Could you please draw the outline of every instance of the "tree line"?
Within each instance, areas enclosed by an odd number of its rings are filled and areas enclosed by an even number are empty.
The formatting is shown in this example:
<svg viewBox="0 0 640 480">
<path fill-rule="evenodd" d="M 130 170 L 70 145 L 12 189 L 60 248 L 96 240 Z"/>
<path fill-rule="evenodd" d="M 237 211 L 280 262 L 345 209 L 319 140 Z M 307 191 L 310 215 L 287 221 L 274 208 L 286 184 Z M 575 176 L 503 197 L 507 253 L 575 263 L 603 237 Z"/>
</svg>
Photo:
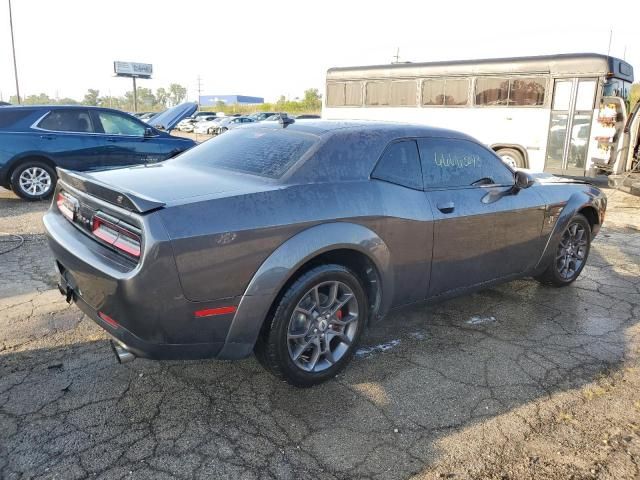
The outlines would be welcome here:
<svg viewBox="0 0 640 480">
<path fill-rule="evenodd" d="M 28 95 L 22 98 L 22 104 L 27 105 L 57 104 L 64 105 L 83 105 L 109 107 L 126 111 L 133 111 L 134 105 L 133 90 L 128 91 L 122 96 L 101 95 L 99 89 L 88 89 L 81 101 L 71 98 L 52 98 L 44 93 Z M 137 97 L 138 111 L 160 111 L 183 102 L 186 98 L 187 89 L 178 83 L 172 83 L 166 88 L 161 87 L 155 90 L 143 87 L 137 87 Z M 10 103 L 17 104 L 17 96 L 10 97 Z"/>
<path fill-rule="evenodd" d="M 305 90 L 303 96 L 288 100 L 283 94 L 276 102 L 256 105 L 246 105 L 226 104 L 220 101 L 214 106 L 206 106 L 201 110 L 231 113 L 249 113 L 257 111 L 280 111 L 294 114 L 307 113 L 319 113 L 322 105 L 322 98 L 317 88 Z M 122 96 L 101 95 L 100 89 L 88 89 L 83 99 L 79 101 L 72 98 L 52 98 L 44 93 L 28 95 L 22 98 L 22 104 L 29 105 L 57 104 L 64 105 L 83 105 L 109 107 L 126 111 L 134 111 L 133 91 L 128 91 Z M 159 88 L 154 91 L 149 88 L 137 87 L 137 97 L 138 111 L 160 111 L 185 101 L 187 90 L 181 84 L 172 83 L 166 88 Z M 10 103 L 17 104 L 17 97 L 11 96 Z"/>
</svg>

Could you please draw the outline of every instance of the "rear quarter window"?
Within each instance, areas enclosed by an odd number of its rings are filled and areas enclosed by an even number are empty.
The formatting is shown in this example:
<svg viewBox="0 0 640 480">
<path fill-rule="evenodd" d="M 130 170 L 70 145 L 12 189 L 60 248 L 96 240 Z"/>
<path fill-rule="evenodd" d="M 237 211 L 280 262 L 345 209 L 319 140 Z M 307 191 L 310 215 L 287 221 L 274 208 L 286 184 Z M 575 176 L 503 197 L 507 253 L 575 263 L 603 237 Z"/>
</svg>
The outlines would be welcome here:
<svg viewBox="0 0 640 480">
<path fill-rule="evenodd" d="M 280 129 L 260 128 L 237 128 L 213 138 L 196 147 L 189 150 L 172 161 L 185 163 L 197 166 L 212 167 L 276 179 L 282 177 L 319 139 L 314 135 Z"/>
</svg>

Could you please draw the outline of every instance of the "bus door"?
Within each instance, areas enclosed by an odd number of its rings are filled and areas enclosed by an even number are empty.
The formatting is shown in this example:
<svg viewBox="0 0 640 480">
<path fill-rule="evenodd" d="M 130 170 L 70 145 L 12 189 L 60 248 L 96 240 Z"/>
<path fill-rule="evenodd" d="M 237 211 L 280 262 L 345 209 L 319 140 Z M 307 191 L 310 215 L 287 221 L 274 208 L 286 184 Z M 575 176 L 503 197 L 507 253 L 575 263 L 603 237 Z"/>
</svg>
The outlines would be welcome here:
<svg viewBox="0 0 640 480">
<path fill-rule="evenodd" d="M 564 78 L 555 80 L 554 86 L 546 154 L 545 171 L 553 174 L 575 176 L 584 176 L 590 139 L 590 133 L 597 87 L 598 83 L 596 78 Z"/>
</svg>

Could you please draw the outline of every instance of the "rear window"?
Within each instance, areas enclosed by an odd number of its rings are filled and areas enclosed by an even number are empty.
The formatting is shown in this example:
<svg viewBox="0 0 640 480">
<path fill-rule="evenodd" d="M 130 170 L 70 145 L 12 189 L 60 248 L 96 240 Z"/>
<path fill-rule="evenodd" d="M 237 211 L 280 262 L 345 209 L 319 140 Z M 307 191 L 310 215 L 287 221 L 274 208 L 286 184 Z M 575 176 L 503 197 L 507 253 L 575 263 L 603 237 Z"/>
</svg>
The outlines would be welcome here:
<svg viewBox="0 0 640 480">
<path fill-rule="evenodd" d="M 12 110 L 0 108 L 0 128 L 4 128 L 9 127 L 20 121 L 25 118 L 33 112 L 33 110 Z"/>
<path fill-rule="evenodd" d="M 227 132 L 211 139 L 179 156 L 175 161 L 188 163 L 193 165 L 214 167 L 271 178 L 279 178 L 312 147 L 319 137 L 313 135 L 281 129 L 253 128 L 239 128 Z"/>
</svg>

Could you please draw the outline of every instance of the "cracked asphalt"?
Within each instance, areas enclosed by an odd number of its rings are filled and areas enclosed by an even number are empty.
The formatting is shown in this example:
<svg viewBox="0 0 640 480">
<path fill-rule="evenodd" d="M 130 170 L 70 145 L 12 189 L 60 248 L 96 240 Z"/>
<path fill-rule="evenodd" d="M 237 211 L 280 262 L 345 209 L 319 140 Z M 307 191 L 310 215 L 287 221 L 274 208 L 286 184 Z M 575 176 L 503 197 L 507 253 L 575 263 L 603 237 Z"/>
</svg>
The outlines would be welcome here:
<svg viewBox="0 0 640 480">
<path fill-rule="evenodd" d="M 205 361 L 163 362 L 139 360 L 123 366 L 116 363 L 103 331 L 62 298 L 55 287 L 52 260 L 43 236 L 41 218 L 47 204 L 21 202 L 9 192 L 0 190 L 0 252 L 19 244 L 12 234 L 24 236 L 24 245 L 0 256 L 0 478 L 102 478 L 322 479 L 479 478 L 640 478 L 640 198 L 609 190 L 610 204 L 604 228 L 593 244 L 590 259 L 580 279 L 570 287 L 555 290 L 525 279 L 436 305 L 412 307 L 395 313 L 369 330 L 355 360 L 339 378 L 313 389 L 299 390 L 273 380 L 253 358 L 238 362 Z"/>
</svg>

